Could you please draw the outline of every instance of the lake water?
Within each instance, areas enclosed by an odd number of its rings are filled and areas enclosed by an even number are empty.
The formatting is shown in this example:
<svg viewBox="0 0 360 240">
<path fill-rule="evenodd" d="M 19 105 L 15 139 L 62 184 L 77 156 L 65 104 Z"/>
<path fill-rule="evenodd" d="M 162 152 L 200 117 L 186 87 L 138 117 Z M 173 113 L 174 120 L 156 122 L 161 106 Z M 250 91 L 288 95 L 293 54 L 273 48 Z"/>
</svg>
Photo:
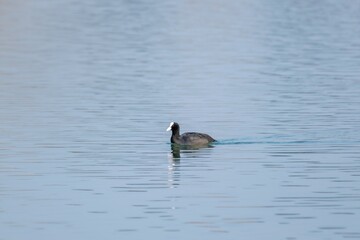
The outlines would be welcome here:
<svg viewBox="0 0 360 240">
<path fill-rule="evenodd" d="M 0 240 L 121 239 L 141 240 L 146 238 L 159 240 L 208 239 L 286 239 L 360 239 L 360 2 L 331 0 L 308 1 L 262 0 L 189 1 L 63 0 L 0 1 Z M 175 149 L 169 144 L 170 134 L 165 131 L 171 121 L 180 122 L 182 132 L 195 131 L 208 133 L 219 141 L 213 147 L 199 149 Z"/>
</svg>

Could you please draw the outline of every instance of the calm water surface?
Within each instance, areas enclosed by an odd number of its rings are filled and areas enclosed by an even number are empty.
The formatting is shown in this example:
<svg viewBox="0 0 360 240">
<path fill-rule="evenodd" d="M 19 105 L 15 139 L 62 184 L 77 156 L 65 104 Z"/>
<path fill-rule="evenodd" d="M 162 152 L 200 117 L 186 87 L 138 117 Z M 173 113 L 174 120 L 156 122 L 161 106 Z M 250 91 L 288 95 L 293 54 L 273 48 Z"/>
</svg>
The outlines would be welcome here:
<svg viewBox="0 0 360 240">
<path fill-rule="evenodd" d="M 5 0 L 0 3 L 0 240 L 47 239 L 195 239 L 360 239 L 360 2 L 328 0 L 312 1 L 257 0 L 195 1 L 85 1 Z M 165 131 L 170 121 L 180 122 L 182 131 L 206 132 L 220 141 L 212 147 L 199 149 L 175 149 L 169 143 L 169 133 Z"/>
</svg>

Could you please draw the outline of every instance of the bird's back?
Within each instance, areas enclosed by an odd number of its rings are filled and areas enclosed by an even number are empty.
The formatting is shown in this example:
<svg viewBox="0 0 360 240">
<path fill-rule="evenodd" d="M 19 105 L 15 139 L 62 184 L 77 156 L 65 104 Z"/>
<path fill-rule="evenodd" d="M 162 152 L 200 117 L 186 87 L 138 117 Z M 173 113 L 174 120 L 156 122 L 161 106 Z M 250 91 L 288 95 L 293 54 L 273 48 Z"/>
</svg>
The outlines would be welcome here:
<svg viewBox="0 0 360 240">
<path fill-rule="evenodd" d="M 187 132 L 180 135 L 180 143 L 186 145 L 203 145 L 208 144 L 215 141 L 212 137 L 207 134 L 194 132 Z"/>
</svg>

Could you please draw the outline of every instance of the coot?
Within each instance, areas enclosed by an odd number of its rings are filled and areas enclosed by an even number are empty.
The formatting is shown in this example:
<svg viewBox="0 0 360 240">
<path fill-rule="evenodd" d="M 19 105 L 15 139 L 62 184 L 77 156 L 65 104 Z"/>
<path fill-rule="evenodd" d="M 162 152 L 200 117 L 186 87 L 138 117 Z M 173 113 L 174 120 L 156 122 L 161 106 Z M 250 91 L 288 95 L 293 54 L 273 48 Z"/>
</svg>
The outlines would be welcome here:
<svg viewBox="0 0 360 240">
<path fill-rule="evenodd" d="M 171 122 L 169 127 L 168 127 L 166 131 L 172 131 L 171 142 L 171 143 L 175 143 L 181 145 L 191 145 L 193 146 L 206 145 L 212 142 L 217 141 L 207 134 L 194 132 L 187 132 L 180 135 L 180 128 L 179 124 L 175 122 Z"/>
</svg>

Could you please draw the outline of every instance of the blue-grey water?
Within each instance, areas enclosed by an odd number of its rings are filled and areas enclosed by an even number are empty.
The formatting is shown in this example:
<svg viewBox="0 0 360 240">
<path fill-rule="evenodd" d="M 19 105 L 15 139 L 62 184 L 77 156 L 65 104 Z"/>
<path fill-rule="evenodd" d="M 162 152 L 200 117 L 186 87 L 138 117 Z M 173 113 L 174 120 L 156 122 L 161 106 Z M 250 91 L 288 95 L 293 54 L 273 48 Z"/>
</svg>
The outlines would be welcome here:
<svg viewBox="0 0 360 240">
<path fill-rule="evenodd" d="M 135 240 L 260 239 L 283 240 L 360 239 L 360 2 L 331 0 L 306 1 L 266 0 L 185 1 L 67 0 L 0 0 L 0 240 L 125 239 Z M 165 131 L 171 121 L 180 122 L 182 132 L 195 131 L 208 133 L 219 141 L 213 147 L 199 149 L 173 149 L 169 143 L 170 133 Z"/>
</svg>

